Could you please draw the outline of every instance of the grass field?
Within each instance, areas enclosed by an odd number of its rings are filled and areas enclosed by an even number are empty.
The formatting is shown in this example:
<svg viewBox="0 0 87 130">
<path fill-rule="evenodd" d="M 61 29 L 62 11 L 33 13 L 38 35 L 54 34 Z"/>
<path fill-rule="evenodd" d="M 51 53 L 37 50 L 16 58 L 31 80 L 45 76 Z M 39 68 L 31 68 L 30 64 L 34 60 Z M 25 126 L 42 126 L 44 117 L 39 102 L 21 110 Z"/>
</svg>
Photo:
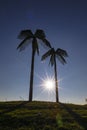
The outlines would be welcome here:
<svg viewBox="0 0 87 130">
<path fill-rule="evenodd" d="M 17 101 L 13 102 L 0 102 L 0 130 L 87 130 L 87 105 L 78 105 L 68 104 L 60 103 L 46 102 L 42 102 L 34 101 L 30 103 L 31 102 L 23 101 Z"/>
</svg>

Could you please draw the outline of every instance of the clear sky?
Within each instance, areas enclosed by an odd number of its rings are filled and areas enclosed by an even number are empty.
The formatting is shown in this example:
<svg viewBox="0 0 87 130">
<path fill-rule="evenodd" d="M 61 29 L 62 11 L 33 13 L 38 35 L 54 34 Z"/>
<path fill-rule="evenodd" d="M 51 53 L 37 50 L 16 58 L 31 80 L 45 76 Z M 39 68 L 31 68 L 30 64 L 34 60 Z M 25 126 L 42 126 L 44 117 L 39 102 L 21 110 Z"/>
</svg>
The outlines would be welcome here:
<svg viewBox="0 0 87 130">
<path fill-rule="evenodd" d="M 30 65 L 31 63 L 31 46 L 28 46 L 24 51 L 20 52 L 16 49 L 20 41 L 17 37 L 20 31 L 26 29 L 30 29 L 34 32 L 37 29 L 42 29 L 44 30 L 48 40 L 49 40 L 54 48 L 61 48 L 67 51 L 69 56 L 66 60 L 67 60 L 67 65 L 62 65 L 58 60 L 57 65 L 59 84 L 59 97 L 61 102 L 72 103 L 84 104 L 87 97 L 87 0 L 0 0 L 0 101 L 11 100 L 28 100 L 29 90 Z M 49 57 L 45 62 L 41 62 L 41 56 L 46 52 L 45 48 L 40 45 L 40 56 L 35 55 L 35 65 L 34 88 L 34 93 L 33 100 L 46 100 L 55 101 L 55 93 L 49 93 L 43 89 L 40 85 L 42 82 L 41 78 L 46 79 L 47 76 L 52 77 L 54 73 L 53 68 L 49 66 Z"/>
</svg>

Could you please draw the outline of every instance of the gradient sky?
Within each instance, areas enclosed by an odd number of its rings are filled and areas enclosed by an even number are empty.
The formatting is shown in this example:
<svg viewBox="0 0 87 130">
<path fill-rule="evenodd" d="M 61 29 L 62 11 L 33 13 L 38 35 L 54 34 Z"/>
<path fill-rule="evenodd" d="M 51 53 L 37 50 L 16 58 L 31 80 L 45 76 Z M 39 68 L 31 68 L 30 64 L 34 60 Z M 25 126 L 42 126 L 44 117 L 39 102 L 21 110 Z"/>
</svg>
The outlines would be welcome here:
<svg viewBox="0 0 87 130">
<path fill-rule="evenodd" d="M 0 0 L 0 101 L 13 100 L 28 100 L 29 90 L 29 78 L 30 74 L 31 54 L 31 46 L 28 46 L 24 51 L 20 52 L 16 49 L 20 41 L 17 37 L 20 31 L 26 29 L 30 29 L 34 32 L 37 29 L 42 29 L 44 30 L 48 40 L 49 40 L 54 48 L 61 48 L 67 50 L 69 57 L 65 60 L 67 60 L 67 65 L 62 65 L 58 60 L 57 64 L 59 84 L 59 97 L 61 102 L 72 103 L 84 104 L 87 97 L 87 0 Z M 41 57 L 47 50 L 40 45 L 40 54 L 39 58 L 36 54 L 35 61 L 35 66 L 34 89 L 34 93 L 33 100 L 46 100 L 55 101 L 55 93 L 49 93 L 43 89 L 40 85 L 42 82 L 41 78 L 46 79 L 48 74 L 48 76 L 51 77 L 53 76 L 53 68 L 49 66 L 49 57 L 45 62 L 41 62 Z"/>
</svg>

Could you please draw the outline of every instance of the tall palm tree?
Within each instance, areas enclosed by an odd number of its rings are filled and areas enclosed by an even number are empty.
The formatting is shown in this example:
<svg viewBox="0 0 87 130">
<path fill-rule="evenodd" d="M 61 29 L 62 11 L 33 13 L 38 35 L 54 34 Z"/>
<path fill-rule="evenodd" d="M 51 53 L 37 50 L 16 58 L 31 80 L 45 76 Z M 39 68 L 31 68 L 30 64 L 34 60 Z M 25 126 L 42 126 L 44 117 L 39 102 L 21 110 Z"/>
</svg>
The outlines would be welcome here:
<svg viewBox="0 0 87 130">
<path fill-rule="evenodd" d="M 56 102 L 59 102 L 58 90 L 58 86 L 57 73 L 57 68 L 56 61 L 56 57 L 59 59 L 62 64 L 65 64 L 66 62 L 65 57 L 69 56 L 68 55 L 66 51 L 62 49 L 58 48 L 56 51 L 54 48 L 52 48 L 43 55 L 41 60 L 45 60 L 49 55 L 50 57 L 50 62 L 48 62 L 52 65 L 51 66 L 55 65 L 54 66 L 55 81 L 55 85 L 56 97 Z"/>
<path fill-rule="evenodd" d="M 40 29 L 37 29 L 35 33 L 33 34 L 31 30 L 22 30 L 19 34 L 18 38 L 22 40 L 20 44 L 18 45 L 17 49 L 21 50 L 20 51 L 25 49 L 26 46 L 31 43 L 32 45 L 32 53 L 31 66 L 30 81 L 29 97 L 29 101 L 32 101 L 33 95 L 33 84 L 34 70 L 34 62 L 36 51 L 39 56 L 39 52 L 38 39 L 39 39 L 40 41 L 41 39 L 45 46 L 52 48 L 51 47 L 51 46 L 49 42 L 46 38 L 44 31 Z"/>
</svg>

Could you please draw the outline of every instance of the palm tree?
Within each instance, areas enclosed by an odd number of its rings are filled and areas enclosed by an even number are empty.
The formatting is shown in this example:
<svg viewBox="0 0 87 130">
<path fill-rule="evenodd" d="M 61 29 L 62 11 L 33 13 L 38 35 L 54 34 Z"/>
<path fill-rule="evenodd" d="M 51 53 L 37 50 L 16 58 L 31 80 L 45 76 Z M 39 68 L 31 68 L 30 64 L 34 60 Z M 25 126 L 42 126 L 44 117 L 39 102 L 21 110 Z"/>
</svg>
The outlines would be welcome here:
<svg viewBox="0 0 87 130">
<path fill-rule="evenodd" d="M 54 48 L 52 48 L 43 55 L 41 60 L 45 60 L 49 55 L 50 57 L 50 62 L 48 62 L 52 65 L 51 66 L 55 65 L 54 66 L 55 81 L 55 85 L 56 97 L 56 102 L 59 102 L 58 90 L 58 86 L 57 73 L 57 68 L 56 61 L 56 57 L 59 59 L 62 64 L 65 64 L 66 62 L 65 57 L 69 56 L 68 55 L 66 51 L 62 49 L 58 48 L 56 51 Z"/>
<path fill-rule="evenodd" d="M 36 51 L 39 56 L 39 52 L 38 39 L 39 39 L 40 41 L 41 39 L 45 46 L 52 48 L 51 47 L 51 46 L 49 42 L 46 38 L 44 31 L 40 29 L 37 29 L 35 33 L 33 34 L 31 30 L 22 30 L 19 34 L 18 38 L 22 40 L 20 44 L 18 45 L 17 49 L 21 50 L 20 51 L 25 49 L 26 46 L 31 43 L 32 45 L 32 53 L 31 66 L 30 81 L 29 97 L 29 101 L 32 101 L 33 95 L 33 84 L 34 70 L 34 62 Z"/>
</svg>

